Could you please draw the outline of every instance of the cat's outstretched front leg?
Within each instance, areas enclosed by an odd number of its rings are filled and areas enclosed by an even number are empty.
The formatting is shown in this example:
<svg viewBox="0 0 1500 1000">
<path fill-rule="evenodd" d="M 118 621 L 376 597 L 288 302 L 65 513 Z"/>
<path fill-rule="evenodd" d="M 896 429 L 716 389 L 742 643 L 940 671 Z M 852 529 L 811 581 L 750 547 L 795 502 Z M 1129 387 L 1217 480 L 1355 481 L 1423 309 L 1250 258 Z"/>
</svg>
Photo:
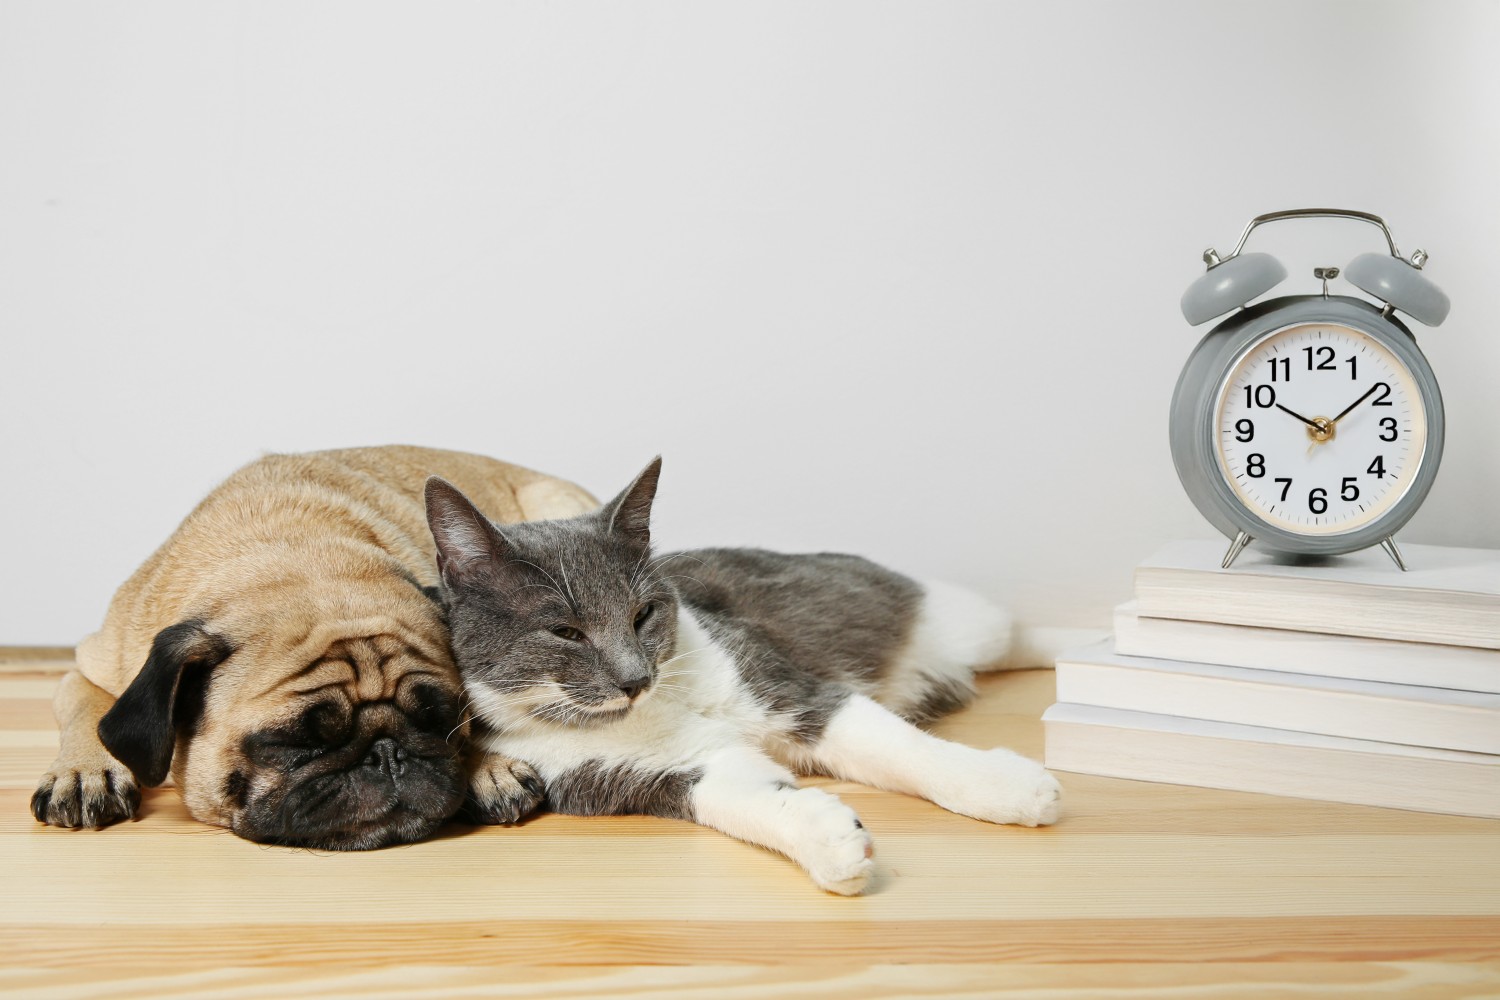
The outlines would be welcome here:
<svg viewBox="0 0 1500 1000">
<path fill-rule="evenodd" d="M 690 795 L 694 821 L 742 840 L 782 852 L 803 867 L 820 887 L 835 894 L 854 895 L 864 891 L 872 871 L 873 842 L 854 812 L 835 797 L 817 788 L 797 788 L 795 775 L 757 750 L 738 747 L 715 751 L 707 759 Z"/>
<path fill-rule="evenodd" d="M 1002 748 L 982 750 L 940 739 L 922 730 L 863 695 L 853 694 L 838 708 L 818 738 L 797 748 L 816 771 L 884 789 L 922 796 L 947 810 L 991 822 L 1032 826 L 1052 824 L 1060 817 L 1061 786 L 1039 763 Z"/>
</svg>

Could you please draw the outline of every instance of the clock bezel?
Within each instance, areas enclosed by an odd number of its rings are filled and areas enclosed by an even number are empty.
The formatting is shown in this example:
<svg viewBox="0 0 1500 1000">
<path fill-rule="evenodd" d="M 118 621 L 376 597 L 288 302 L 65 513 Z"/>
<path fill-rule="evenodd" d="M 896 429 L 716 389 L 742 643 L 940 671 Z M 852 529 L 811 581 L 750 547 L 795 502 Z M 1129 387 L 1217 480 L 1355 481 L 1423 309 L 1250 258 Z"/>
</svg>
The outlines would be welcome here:
<svg viewBox="0 0 1500 1000">
<path fill-rule="evenodd" d="M 1244 309 L 1219 324 L 1203 338 L 1184 367 L 1173 396 L 1170 420 L 1170 438 L 1176 473 L 1193 503 L 1211 524 L 1232 540 L 1240 533 L 1251 536 L 1261 549 L 1292 555 L 1334 555 L 1370 547 L 1394 535 L 1410 520 L 1427 496 L 1440 466 L 1444 437 L 1443 402 L 1436 378 L 1410 331 L 1401 322 L 1366 301 L 1348 296 L 1285 296 Z M 1378 341 L 1407 366 L 1426 411 L 1427 429 L 1423 455 L 1415 476 L 1404 493 L 1383 514 L 1357 528 L 1335 533 L 1302 534 L 1266 521 L 1236 495 L 1221 473 L 1217 451 L 1218 407 L 1224 384 L 1247 349 L 1278 330 L 1311 323 L 1348 326 Z"/>
</svg>

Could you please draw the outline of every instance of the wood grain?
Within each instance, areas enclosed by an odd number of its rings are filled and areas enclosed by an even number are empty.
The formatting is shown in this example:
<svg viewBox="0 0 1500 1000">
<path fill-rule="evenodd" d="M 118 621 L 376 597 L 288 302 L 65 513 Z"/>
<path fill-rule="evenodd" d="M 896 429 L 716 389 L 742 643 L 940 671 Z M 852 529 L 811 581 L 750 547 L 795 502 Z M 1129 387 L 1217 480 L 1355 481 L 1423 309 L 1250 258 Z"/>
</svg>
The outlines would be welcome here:
<svg viewBox="0 0 1500 1000">
<path fill-rule="evenodd" d="M 586 819 L 545 815 L 514 828 L 449 827 L 427 842 L 373 853 L 339 854 L 261 847 L 190 820 L 171 787 L 148 791 L 140 819 L 102 832 L 56 830 L 36 824 L 26 809 L 32 785 L 56 746 L 47 699 L 65 662 L 33 662 L 29 670 L 0 673 L 0 952 L 7 956 L 0 989 L 14 995 L 81 996 L 439 995 L 446 996 L 926 996 L 1149 997 L 1171 987 L 1193 996 L 1500 996 L 1500 822 L 1062 774 L 1069 815 L 1051 830 L 996 827 L 951 815 L 927 803 L 840 782 L 818 781 L 854 806 L 877 840 L 877 878 L 869 896 L 848 900 L 820 893 L 789 861 L 685 823 L 634 817 Z M 1040 713 L 1053 698 L 1049 670 L 985 677 L 980 703 L 937 727 L 951 738 L 1040 755 Z"/>
</svg>

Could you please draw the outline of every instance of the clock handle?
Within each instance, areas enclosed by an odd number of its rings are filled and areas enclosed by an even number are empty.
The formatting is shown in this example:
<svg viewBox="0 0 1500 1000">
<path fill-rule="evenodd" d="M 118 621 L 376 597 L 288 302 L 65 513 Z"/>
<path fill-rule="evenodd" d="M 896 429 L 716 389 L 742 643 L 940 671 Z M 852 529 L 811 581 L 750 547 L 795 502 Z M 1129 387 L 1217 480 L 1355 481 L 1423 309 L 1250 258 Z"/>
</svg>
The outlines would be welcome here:
<svg viewBox="0 0 1500 1000">
<path fill-rule="evenodd" d="M 1420 273 L 1429 255 L 1419 248 L 1409 259 L 1403 258 L 1384 219 L 1369 213 L 1347 209 L 1308 208 L 1277 211 L 1256 216 L 1247 224 L 1232 252 L 1222 259 L 1212 247 L 1202 255 L 1208 271 L 1199 277 L 1182 297 L 1182 313 L 1192 326 L 1244 305 L 1270 289 L 1287 275 L 1284 268 L 1267 253 L 1242 253 L 1251 233 L 1262 224 L 1290 219 L 1339 218 L 1369 223 L 1381 229 L 1390 254 L 1362 253 L 1343 270 L 1350 283 L 1387 304 L 1387 309 L 1401 309 L 1428 326 L 1439 326 L 1449 313 L 1449 299 L 1441 289 Z M 1324 277 L 1324 292 L 1327 296 L 1327 279 L 1338 273 L 1332 270 L 1325 276 L 1319 269 L 1314 276 Z"/>
<path fill-rule="evenodd" d="M 1379 217 L 1369 213 L 1351 210 L 1324 208 L 1307 208 L 1286 210 L 1268 213 L 1256 217 L 1247 224 L 1234 249 L 1224 260 L 1231 259 L 1239 255 L 1253 230 L 1263 224 L 1290 219 L 1325 218 L 1343 218 L 1370 223 L 1380 228 L 1386 240 L 1391 256 L 1401 259 L 1401 255 L 1385 222 Z"/>
</svg>

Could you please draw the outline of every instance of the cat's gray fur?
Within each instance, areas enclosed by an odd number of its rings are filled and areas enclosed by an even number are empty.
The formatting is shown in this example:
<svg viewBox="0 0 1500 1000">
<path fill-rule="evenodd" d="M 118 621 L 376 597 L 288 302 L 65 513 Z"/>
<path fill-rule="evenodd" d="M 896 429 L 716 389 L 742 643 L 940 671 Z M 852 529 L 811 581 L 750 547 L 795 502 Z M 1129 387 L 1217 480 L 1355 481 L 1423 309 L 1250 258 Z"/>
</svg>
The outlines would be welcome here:
<svg viewBox="0 0 1500 1000">
<path fill-rule="evenodd" d="M 822 791 L 798 788 L 788 765 L 922 794 L 951 809 L 994 821 L 1038 825 L 1057 817 L 1057 785 L 1038 765 L 1003 750 L 982 752 L 935 739 L 910 725 L 966 704 L 973 693 L 971 669 L 999 651 L 1009 621 L 973 595 L 925 586 L 854 555 L 781 555 L 760 550 L 707 549 L 656 557 L 650 548 L 650 512 L 660 469 L 659 458 L 613 501 L 594 513 L 567 520 L 493 526 L 455 489 L 437 478 L 428 483 L 427 497 L 455 653 L 480 729 L 479 738 L 539 770 L 551 808 L 576 815 L 638 813 L 695 820 L 792 855 L 832 892 L 861 892 L 870 874 L 868 835 L 852 812 Z M 785 810 L 785 829 L 765 829 L 764 809 Z M 967 788 L 968 780 L 1009 787 Z"/>
</svg>

